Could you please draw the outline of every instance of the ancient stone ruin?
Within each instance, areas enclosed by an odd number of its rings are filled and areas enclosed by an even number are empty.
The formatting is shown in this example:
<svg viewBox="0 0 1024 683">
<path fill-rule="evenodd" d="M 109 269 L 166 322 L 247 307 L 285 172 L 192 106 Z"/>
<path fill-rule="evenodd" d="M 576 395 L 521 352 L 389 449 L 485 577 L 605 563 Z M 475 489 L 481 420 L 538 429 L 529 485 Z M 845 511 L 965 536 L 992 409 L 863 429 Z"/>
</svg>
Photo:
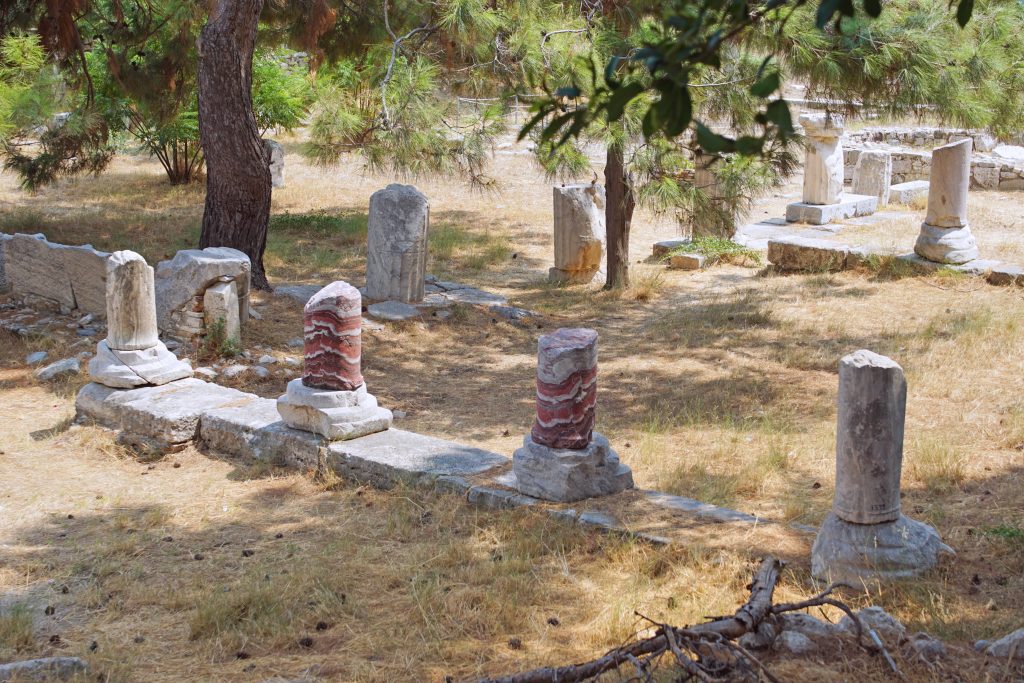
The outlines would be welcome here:
<svg viewBox="0 0 1024 683">
<path fill-rule="evenodd" d="M 278 142 L 271 139 L 264 139 L 264 145 L 269 157 L 269 166 L 271 174 L 272 188 L 281 188 L 285 187 L 284 172 L 284 147 Z"/>
<path fill-rule="evenodd" d="M 15 298 L 27 304 L 43 308 L 53 308 L 65 313 L 76 311 L 101 316 L 106 314 L 106 260 L 110 254 L 93 249 L 90 245 L 71 246 L 50 242 L 42 235 L 15 234 L 11 235 L 0 235 L 0 289 L 10 289 Z"/>
<path fill-rule="evenodd" d="M 812 574 L 821 580 L 846 581 L 856 584 L 869 579 L 889 580 L 916 576 L 936 566 L 940 552 L 952 552 L 932 527 L 906 517 L 901 513 L 900 492 L 907 387 L 902 368 L 891 359 L 866 350 L 861 350 L 841 358 L 839 370 L 835 497 L 832 511 L 821 526 L 812 549 Z"/>
<path fill-rule="evenodd" d="M 562 328 L 539 339 L 536 390 L 536 417 L 530 433 L 524 437 L 524 445 L 513 454 L 513 469 L 518 490 L 527 495 L 547 500 L 569 502 L 589 497 L 612 494 L 633 486 L 631 469 L 621 462 L 605 437 L 594 431 L 597 387 L 597 332 L 593 330 Z"/>
<path fill-rule="evenodd" d="M 961 264 L 977 259 L 979 252 L 967 219 L 967 208 L 972 142 L 969 138 L 937 148 L 932 154 L 932 167 L 926 218 L 922 225 L 914 250 L 920 257 L 940 263 Z"/>
<path fill-rule="evenodd" d="M 106 338 L 98 343 L 96 354 L 89 364 L 88 371 L 92 380 L 109 387 L 129 388 L 147 385 L 159 385 L 192 376 L 192 367 L 174 356 L 159 339 L 156 319 L 154 277 L 154 271 L 139 254 L 129 251 L 117 251 L 107 259 L 106 300 L 108 325 Z"/>
<path fill-rule="evenodd" d="M 554 267 L 549 269 L 548 280 L 553 283 L 589 284 L 601 268 L 603 252 L 603 239 L 605 235 L 605 192 L 603 186 L 593 183 L 557 186 L 553 188 L 554 232 Z"/>
<path fill-rule="evenodd" d="M 239 340 L 242 326 L 248 318 L 251 264 L 247 255 L 240 251 L 226 247 L 210 247 L 202 250 L 191 249 L 177 252 L 173 259 L 160 262 L 156 269 L 156 302 L 158 327 L 168 335 L 184 341 L 191 341 L 206 334 L 210 325 L 222 322 L 225 339 Z"/>
<path fill-rule="evenodd" d="M 872 150 L 863 152 L 859 155 L 853 175 L 852 190 L 856 194 L 878 197 L 880 205 L 888 204 L 892 177 L 892 159 L 890 152 Z"/>
<path fill-rule="evenodd" d="M 428 248 L 429 203 L 426 197 L 411 185 L 391 184 L 371 195 L 368 222 L 368 246 L 366 276 L 366 298 L 375 301 L 396 300 L 407 304 L 424 300 L 426 267 Z"/>
<path fill-rule="evenodd" d="M 319 434 L 333 440 L 351 439 L 389 429 L 392 423 L 392 411 L 378 407 L 377 399 L 367 391 L 361 372 L 361 296 L 358 290 L 347 283 L 339 281 L 326 286 L 311 298 L 304 307 L 304 349 L 305 359 L 303 376 L 288 382 L 286 393 L 277 400 L 278 412 L 289 427 Z"/>
<path fill-rule="evenodd" d="M 843 195 L 844 171 L 841 137 L 843 133 L 844 121 L 840 115 L 823 113 L 801 114 L 798 120 L 807 138 L 802 201 L 787 205 L 786 220 L 792 222 L 805 222 L 819 225 L 828 223 L 833 220 L 872 214 L 877 209 L 878 197 L 853 194 Z"/>
</svg>

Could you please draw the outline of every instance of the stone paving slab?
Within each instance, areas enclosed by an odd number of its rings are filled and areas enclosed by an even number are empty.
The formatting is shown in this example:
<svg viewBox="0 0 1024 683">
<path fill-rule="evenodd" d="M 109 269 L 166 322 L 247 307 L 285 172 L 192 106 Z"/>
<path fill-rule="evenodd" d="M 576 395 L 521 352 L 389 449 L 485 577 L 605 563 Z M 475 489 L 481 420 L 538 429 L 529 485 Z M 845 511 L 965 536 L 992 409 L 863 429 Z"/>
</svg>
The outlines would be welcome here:
<svg viewBox="0 0 1024 683">
<path fill-rule="evenodd" d="M 159 386 L 151 386 L 134 389 L 115 389 L 91 382 L 81 389 L 76 399 L 76 410 L 79 418 L 89 418 L 109 427 L 122 430 L 127 436 L 136 437 L 166 446 L 181 444 L 194 439 L 197 435 L 201 416 L 212 409 L 249 403 L 255 396 L 243 392 L 193 378 L 187 378 Z"/>
<path fill-rule="evenodd" d="M 818 225 L 828 224 L 836 220 L 868 215 L 877 210 L 878 197 L 844 193 L 841 201 L 835 204 L 819 205 L 797 202 L 789 204 L 786 211 L 786 220 L 792 222 L 800 222 Z"/>
<path fill-rule="evenodd" d="M 340 475 L 390 488 L 399 479 L 415 480 L 423 477 L 433 478 L 445 476 L 467 477 L 479 474 L 496 467 L 508 464 L 510 459 L 499 454 L 445 440 L 396 429 L 389 430 L 351 440 L 331 443 L 326 452 L 327 464 Z"/>
<path fill-rule="evenodd" d="M 201 417 L 199 435 L 204 445 L 211 450 L 237 457 L 249 458 L 301 469 L 313 469 L 317 467 L 319 450 L 327 442 L 324 438 L 316 434 L 290 428 L 282 421 L 275 400 L 251 396 L 250 400 L 204 412 Z"/>
</svg>

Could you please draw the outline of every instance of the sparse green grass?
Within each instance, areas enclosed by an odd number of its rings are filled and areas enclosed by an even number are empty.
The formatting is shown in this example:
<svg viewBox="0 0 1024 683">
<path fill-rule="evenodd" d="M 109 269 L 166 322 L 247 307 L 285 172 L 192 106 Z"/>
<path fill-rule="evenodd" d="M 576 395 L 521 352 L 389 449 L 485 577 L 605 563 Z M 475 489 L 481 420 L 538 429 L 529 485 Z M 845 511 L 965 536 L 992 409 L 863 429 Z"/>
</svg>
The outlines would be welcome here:
<svg viewBox="0 0 1024 683">
<path fill-rule="evenodd" d="M 669 261 L 672 256 L 687 253 L 695 253 L 704 255 L 708 266 L 721 262 L 739 265 L 757 267 L 763 265 L 763 258 L 761 252 L 744 246 L 725 238 L 712 236 L 698 236 L 691 239 L 689 243 L 673 249 L 663 257 L 662 261 Z"/>
<path fill-rule="evenodd" d="M 883 281 L 893 281 L 915 276 L 921 272 L 919 267 L 895 254 L 873 254 L 862 260 L 863 267 L 869 272 L 873 274 L 876 280 Z"/>
<path fill-rule="evenodd" d="M 443 222 L 432 226 L 428 235 L 428 242 L 432 262 L 438 264 L 440 272 L 449 272 L 457 270 L 478 271 L 484 270 L 509 259 L 512 252 L 512 246 L 506 234 L 487 231 L 482 233 L 472 231 L 461 225 L 450 222 Z"/>
<path fill-rule="evenodd" d="M 285 233 L 293 237 L 312 236 L 334 239 L 345 245 L 365 244 L 367 232 L 367 219 L 365 215 L 355 214 L 330 214 L 325 211 L 315 211 L 307 213 L 293 213 L 287 212 L 270 216 L 269 233 Z"/>
<path fill-rule="evenodd" d="M 1015 546 L 1024 549 L 1024 528 L 1017 525 L 1003 524 L 985 529 L 986 534 L 1002 539 Z"/>
<path fill-rule="evenodd" d="M 0 212 L 0 232 L 11 234 L 16 233 L 24 233 L 33 234 L 39 231 L 46 226 L 46 221 L 43 215 L 33 210 L 17 208 L 19 209 L 7 210 Z"/>
<path fill-rule="evenodd" d="M 27 605 L 19 603 L 0 613 L 0 660 L 11 658 L 20 653 L 30 649 L 34 645 L 33 632 L 33 621 L 30 609 Z"/>
</svg>

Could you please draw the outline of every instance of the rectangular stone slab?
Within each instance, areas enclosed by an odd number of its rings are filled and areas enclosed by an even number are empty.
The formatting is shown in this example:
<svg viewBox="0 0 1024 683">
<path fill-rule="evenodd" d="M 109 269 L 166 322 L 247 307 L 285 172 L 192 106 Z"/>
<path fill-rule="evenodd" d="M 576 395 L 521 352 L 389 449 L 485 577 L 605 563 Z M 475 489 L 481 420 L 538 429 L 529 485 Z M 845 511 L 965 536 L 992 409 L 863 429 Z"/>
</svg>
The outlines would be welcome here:
<svg viewBox="0 0 1024 683">
<path fill-rule="evenodd" d="M 791 236 L 768 240 L 768 261 L 781 270 L 820 272 L 840 271 L 846 268 L 850 247 L 839 243 L 813 238 Z"/>
<path fill-rule="evenodd" d="M 844 193 L 840 202 L 833 204 L 819 205 L 797 202 L 789 204 L 786 211 L 786 220 L 790 222 L 799 222 L 817 225 L 824 225 L 833 221 L 852 217 L 869 215 L 877 210 L 878 202 L 878 197 Z"/>
<path fill-rule="evenodd" d="M 204 445 L 212 451 L 238 457 L 250 458 L 302 469 L 316 469 L 319 450 L 327 442 L 324 438 L 312 433 L 288 428 L 281 419 L 275 400 L 253 396 L 248 401 L 207 411 L 202 415 L 200 423 L 200 437 Z"/>
<path fill-rule="evenodd" d="M 509 459 L 502 455 L 444 440 L 396 429 L 385 431 L 347 441 L 332 443 L 327 450 L 327 462 L 339 475 L 386 487 L 394 485 L 400 479 L 414 480 L 422 477 L 459 476 L 471 476 L 508 463 Z"/>
<path fill-rule="evenodd" d="M 890 203 L 907 205 L 918 196 L 927 196 L 929 188 L 929 181 L 925 180 L 912 181 L 890 185 Z"/>
<path fill-rule="evenodd" d="M 88 384 L 80 390 L 76 400 L 77 416 L 92 419 L 109 427 L 119 429 L 128 434 L 167 445 L 182 444 L 196 437 L 201 416 L 211 409 L 244 405 L 256 397 L 251 394 L 209 383 L 193 378 L 187 378 L 159 386 L 149 386 L 130 390 L 116 389 L 93 383 Z"/>
</svg>

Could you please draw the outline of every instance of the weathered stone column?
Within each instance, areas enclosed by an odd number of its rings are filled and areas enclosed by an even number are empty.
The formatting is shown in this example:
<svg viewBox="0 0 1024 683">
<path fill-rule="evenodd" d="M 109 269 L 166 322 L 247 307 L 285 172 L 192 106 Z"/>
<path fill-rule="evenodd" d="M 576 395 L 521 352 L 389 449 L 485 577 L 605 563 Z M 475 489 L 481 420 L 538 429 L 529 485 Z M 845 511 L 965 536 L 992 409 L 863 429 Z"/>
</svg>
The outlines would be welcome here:
<svg viewBox="0 0 1024 683">
<path fill-rule="evenodd" d="M 967 204 L 971 162 L 972 140 L 968 138 L 935 149 L 932 153 L 927 213 L 915 246 L 915 252 L 923 258 L 940 263 L 960 264 L 979 258 L 979 252 L 967 219 Z"/>
<path fill-rule="evenodd" d="M 887 204 L 889 200 L 892 171 L 892 158 L 890 152 L 879 150 L 864 150 L 859 154 L 853 174 L 852 185 L 852 193 L 878 197 L 880 204 Z"/>
<path fill-rule="evenodd" d="M 129 251 L 117 251 L 107 259 L 106 299 L 108 328 L 107 338 L 98 343 L 96 356 L 89 363 L 89 374 L 94 381 L 111 387 L 128 388 L 149 384 L 158 385 L 191 376 L 193 371 L 188 364 L 176 358 L 158 338 L 155 303 L 154 271 L 139 254 Z"/>
<path fill-rule="evenodd" d="M 932 527 L 903 516 L 900 507 L 900 484 L 907 388 L 902 368 L 890 358 L 862 349 L 840 360 L 836 456 L 836 486 L 833 508 L 820 529 L 812 550 L 812 574 L 822 580 L 858 582 L 869 579 L 887 580 L 916 576 L 936 566 L 939 552 L 952 552 Z"/>
<path fill-rule="evenodd" d="M 844 121 L 841 115 L 821 113 L 799 115 L 798 121 L 804 129 L 807 140 L 803 189 L 803 201 L 808 204 L 838 204 L 842 198 L 844 174 L 843 152 L 840 139 L 844 129 Z"/>
<path fill-rule="evenodd" d="M 548 278 L 550 282 L 581 284 L 589 284 L 601 267 L 603 251 L 602 240 L 605 234 L 605 194 L 603 186 L 594 183 L 557 186 L 553 188 L 554 230 L 554 267 L 550 269 Z"/>
<path fill-rule="evenodd" d="M 337 281 L 327 286 L 310 298 L 304 309 L 304 343 L 305 361 L 303 377 L 289 382 L 286 393 L 278 398 L 277 407 L 284 422 L 290 427 L 320 434 L 332 440 L 350 439 L 389 429 L 392 423 L 392 411 L 378 407 L 376 398 L 368 393 L 361 372 L 361 297 L 358 290 L 345 282 Z"/>
<path fill-rule="evenodd" d="M 273 188 L 281 188 L 285 187 L 284 172 L 284 147 L 278 142 L 271 139 L 264 139 L 264 145 L 270 158 L 269 163 Z"/>
<path fill-rule="evenodd" d="M 427 240 L 429 220 L 429 204 L 427 198 L 411 185 L 391 184 L 371 195 L 368 223 L 368 246 L 366 276 L 366 297 L 374 301 L 396 300 L 406 303 L 422 302 L 425 292 L 425 275 L 428 250 Z"/>
<path fill-rule="evenodd" d="M 589 497 L 616 493 L 633 486 L 631 470 L 621 462 L 605 437 L 594 431 L 597 382 L 597 333 L 590 329 L 563 329 L 539 339 L 536 391 L 536 416 L 531 432 L 524 439 L 524 445 L 513 454 L 513 468 L 519 490 L 528 495 L 548 500 L 567 502 Z"/>
</svg>

